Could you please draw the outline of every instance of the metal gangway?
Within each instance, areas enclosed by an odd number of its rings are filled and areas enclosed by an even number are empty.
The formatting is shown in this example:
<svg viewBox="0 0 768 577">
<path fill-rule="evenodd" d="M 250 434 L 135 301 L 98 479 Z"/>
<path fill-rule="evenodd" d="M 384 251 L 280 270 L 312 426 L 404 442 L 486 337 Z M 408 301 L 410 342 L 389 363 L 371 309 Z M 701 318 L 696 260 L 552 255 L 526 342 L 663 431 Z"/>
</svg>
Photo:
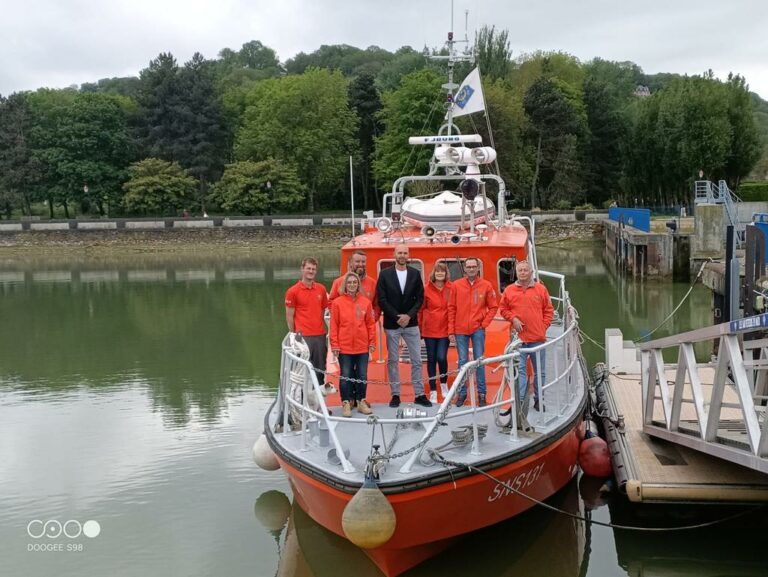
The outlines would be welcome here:
<svg viewBox="0 0 768 577">
<path fill-rule="evenodd" d="M 650 341 L 639 346 L 641 353 L 643 431 L 648 434 L 768 474 L 768 420 L 765 413 L 768 400 L 768 313 L 758 315 Z M 677 348 L 677 363 L 664 363 L 663 351 Z M 697 362 L 695 347 L 701 356 L 712 356 L 707 362 Z M 717 355 L 710 354 L 717 345 Z"/>
<path fill-rule="evenodd" d="M 740 221 L 738 213 L 737 205 L 741 200 L 728 186 L 725 180 L 721 180 L 716 184 L 707 180 L 700 180 L 695 182 L 695 195 L 694 200 L 695 204 L 723 204 L 725 208 L 729 224 L 733 226 L 736 232 L 736 239 L 737 247 L 740 248 L 744 247 L 746 224 Z"/>
</svg>

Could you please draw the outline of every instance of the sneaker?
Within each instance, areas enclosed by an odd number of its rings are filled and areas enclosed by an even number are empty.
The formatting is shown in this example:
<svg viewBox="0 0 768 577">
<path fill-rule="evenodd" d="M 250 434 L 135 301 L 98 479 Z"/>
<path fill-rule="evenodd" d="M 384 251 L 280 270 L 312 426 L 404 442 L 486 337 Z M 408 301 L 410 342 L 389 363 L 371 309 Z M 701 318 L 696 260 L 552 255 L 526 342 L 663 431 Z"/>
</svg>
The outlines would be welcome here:
<svg viewBox="0 0 768 577">
<path fill-rule="evenodd" d="M 357 401 L 357 409 L 359 413 L 366 415 L 372 414 L 372 411 L 366 400 L 362 399 Z"/>
<path fill-rule="evenodd" d="M 540 410 L 539 405 L 539 400 L 535 398 L 533 406 L 534 410 L 538 412 Z"/>
<path fill-rule="evenodd" d="M 389 406 L 395 408 L 395 407 L 399 407 L 401 403 L 399 395 L 393 395 L 389 403 Z"/>
<path fill-rule="evenodd" d="M 484 395 L 482 395 L 478 397 L 478 405 L 479 407 L 483 407 L 487 405 L 487 403 L 486 399 Z"/>
<path fill-rule="evenodd" d="M 433 405 L 430 401 L 426 396 L 422 394 L 423 395 L 416 396 L 414 400 L 414 403 L 421 406 L 427 407 L 431 407 Z"/>
<path fill-rule="evenodd" d="M 343 403 L 342 416 L 348 418 L 352 416 L 351 404 L 350 401 L 343 401 Z"/>
<path fill-rule="evenodd" d="M 440 385 L 441 391 L 443 398 L 447 397 L 449 392 L 449 390 L 447 384 L 441 383 Z"/>
<path fill-rule="evenodd" d="M 456 402 L 456 407 L 461 407 L 465 404 L 466 400 L 466 394 L 460 394 Z"/>
<path fill-rule="evenodd" d="M 432 403 L 437 403 L 438 401 L 437 395 L 437 391 L 431 391 L 429 397 L 429 401 Z"/>
</svg>

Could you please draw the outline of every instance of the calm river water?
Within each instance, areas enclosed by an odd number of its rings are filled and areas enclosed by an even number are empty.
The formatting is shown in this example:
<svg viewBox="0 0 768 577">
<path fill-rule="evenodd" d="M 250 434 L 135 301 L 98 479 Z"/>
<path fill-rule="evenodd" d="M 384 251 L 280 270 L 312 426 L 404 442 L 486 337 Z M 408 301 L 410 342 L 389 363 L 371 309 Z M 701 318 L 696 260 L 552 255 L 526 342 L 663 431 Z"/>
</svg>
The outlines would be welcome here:
<svg viewBox="0 0 768 577">
<path fill-rule="evenodd" d="M 361 552 L 313 523 L 299 510 L 292 510 L 290 488 L 283 474 L 262 472 L 251 462 L 250 449 L 262 428 L 263 415 L 274 394 L 279 361 L 278 348 L 285 331 L 283 293 L 297 277 L 300 252 L 173 257 L 159 255 L 75 258 L 0 257 L 0 575 L 16 577 L 104 575 L 148 577 L 167 576 L 377 575 L 375 568 Z M 538 508 L 517 519 L 473 535 L 407 575 L 474 576 L 768 575 L 768 566 L 758 541 L 748 530 L 731 529 L 647 535 L 593 526 Z M 656 327 L 676 307 L 689 285 L 635 283 L 619 277 L 603 264 L 600 246 L 540 250 L 540 265 L 568 275 L 568 284 L 585 332 L 602 342 L 604 327 L 620 327 L 631 340 Z M 671 324 L 656 335 L 707 325 L 710 319 L 710 295 L 698 286 Z M 586 508 L 575 483 L 552 500 L 559 508 L 583 513 Z M 338 272 L 338 255 L 332 251 L 320 254 L 323 280 L 329 284 Z M 592 518 L 605 521 L 618 517 L 620 508 L 589 501 Z M 591 364 L 603 357 L 596 345 L 584 344 Z"/>
</svg>

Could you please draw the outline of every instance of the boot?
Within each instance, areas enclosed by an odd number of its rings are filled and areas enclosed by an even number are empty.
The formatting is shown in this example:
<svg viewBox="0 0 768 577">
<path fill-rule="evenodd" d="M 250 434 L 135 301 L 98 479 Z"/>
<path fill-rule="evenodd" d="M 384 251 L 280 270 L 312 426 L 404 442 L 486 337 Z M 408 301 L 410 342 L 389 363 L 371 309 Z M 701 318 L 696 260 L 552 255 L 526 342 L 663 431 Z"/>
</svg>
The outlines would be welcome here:
<svg viewBox="0 0 768 577">
<path fill-rule="evenodd" d="M 370 407 L 365 399 L 361 399 L 357 401 L 357 409 L 359 413 L 366 415 L 372 414 L 372 411 Z"/>
<path fill-rule="evenodd" d="M 342 416 L 348 418 L 352 416 L 351 404 L 350 401 L 343 401 L 343 405 Z"/>
</svg>

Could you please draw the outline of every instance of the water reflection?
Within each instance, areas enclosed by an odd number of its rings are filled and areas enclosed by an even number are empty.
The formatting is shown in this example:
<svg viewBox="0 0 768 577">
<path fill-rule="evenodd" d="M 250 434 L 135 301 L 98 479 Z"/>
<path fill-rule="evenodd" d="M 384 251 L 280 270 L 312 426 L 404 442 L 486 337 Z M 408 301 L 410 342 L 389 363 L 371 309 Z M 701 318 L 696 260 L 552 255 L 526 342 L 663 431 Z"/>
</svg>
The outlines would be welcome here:
<svg viewBox="0 0 768 577">
<path fill-rule="evenodd" d="M 285 333 L 284 290 L 297 279 L 301 254 L 287 254 L 192 257 L 158 255 L 111 259 L 77 259 L 66 263 L 54 258 L 4 260 L 0 272 L 0 317 L 10 330 L 0 331 L 0 349 L 3 353 L 0 369 L 0 387 L 24 392 L 28 398 L 85 387 L 100 394 L 123 389 L 147 388 L 152 405 L 171 425 L 184 426 L 193 414 L 214 423 L 226 406 L 228 396 L 252 389 L 274 389 L 279 359 L 274 353 Z M 338 275 L 338 254 L 320 256 L 325 277 Z"/>
<path fill-rule="evenodd" d="M 482 575 L 490 577 L 515 576 L 577 577 L 581 571 L 586 542 L 583 522 L 542 509 L 534 509 L 514 519 L 474 533 L 459 540 L 444 552 L 405 573 L 409 577 L 440 575 L 460 577 Z M 287 576 L 312 575 L 316 577 L 338 577 L 342 559 L 345 575 L 380 577 L 381 573 L 364 552 L 344 539 L 315 523 L 298 505 L 294 503 L 283 539 L 277 574 Z M 265 530 L 273 533 L 283 517 L 287 500 L 278 499 L 273 495 L 262 494 L 256 504 L 256 517 Z M 553 505 L 571 513 L 580 514 L 580 506 L 576 484 L 572 483 L 549 501 Z M 265 508 L 266 501 L 274 507 L 271 511 Z M 557 548 L 558 555 L 551 554 L 553 546 Z"/>
</svg>

